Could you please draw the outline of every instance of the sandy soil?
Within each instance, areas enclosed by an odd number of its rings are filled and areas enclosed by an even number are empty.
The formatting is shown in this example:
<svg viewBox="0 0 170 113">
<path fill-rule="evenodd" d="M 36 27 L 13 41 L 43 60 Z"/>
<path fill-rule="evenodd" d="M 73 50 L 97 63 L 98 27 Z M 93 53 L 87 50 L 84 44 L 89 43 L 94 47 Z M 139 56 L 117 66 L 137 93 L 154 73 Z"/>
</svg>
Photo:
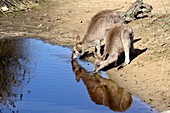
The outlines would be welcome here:
<svg viewBox="0 0 170 113">
<path fill-rule="evenodd" d="M 147 50 L 141 54 L 134 58 L 130 64 L 124 68 L 118 71 L 115 69 L 111 69 L 107 71 L 109 77 L 113 80 L 120 86 L 127 89 L 131 93 L 159 111 L 170 110 L 170 34 L 170 11 L 170 0 L 145 0 L 144 2 L 149 4 L 153 6 L 153 18 L 148 18 L 132 21 L 129 25 L 134 29 L 135 39 L 140 39 L 134 44 L 135 48 L 141 50 L 147 48 Z M 39 6 L 40 7 L 35 8 L 30 11 L 13 13 L 6 16 L 1 15 L 0 20 L 0 39 L 4 38 L 23 37 L 36 37 L 44 40 L 50 43 L 73 47 L 72 46 L 75 44 L 75 37 L 79 34 L 82 38 L 85 33 L 88 23 L 91 17 L 97 12 L 104 9 L 113 9 L 123 7 L 121 10 L 123 11 L 127 9 L 134 1 L 134 0 L 81 0 L 71 0 L 73 1 L 65 0 L 48 0 L 48 2 Z"/>
</svg>

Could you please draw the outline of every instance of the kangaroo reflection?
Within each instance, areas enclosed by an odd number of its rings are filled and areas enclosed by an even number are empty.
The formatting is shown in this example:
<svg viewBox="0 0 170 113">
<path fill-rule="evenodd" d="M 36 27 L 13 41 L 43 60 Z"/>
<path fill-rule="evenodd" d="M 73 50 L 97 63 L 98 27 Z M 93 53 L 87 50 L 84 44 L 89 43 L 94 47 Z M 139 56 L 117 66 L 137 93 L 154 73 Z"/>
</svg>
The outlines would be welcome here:
<svg viewBox="0 0 170 113">
<path fill-rule="evenodd" d="M 90 97 L 92 101 L 96 103 L 101 105 L 108 106 L 111 110 L 116 111 L 122 112 L 126 110 L 131 106 L 132 100 L 131 94 L 122 88 L 119 87 L 115 82 L 110 79 L 103 78 L 101 75 L 97 74 L 91 74 L 82 67 L 80 66 L 76 60 L 72 60 L 72 69 L 76 77 L 77 82 L 81 81 L 79 80 L 81 79 L 84 83 L 88 91 Z"/>
</svg>

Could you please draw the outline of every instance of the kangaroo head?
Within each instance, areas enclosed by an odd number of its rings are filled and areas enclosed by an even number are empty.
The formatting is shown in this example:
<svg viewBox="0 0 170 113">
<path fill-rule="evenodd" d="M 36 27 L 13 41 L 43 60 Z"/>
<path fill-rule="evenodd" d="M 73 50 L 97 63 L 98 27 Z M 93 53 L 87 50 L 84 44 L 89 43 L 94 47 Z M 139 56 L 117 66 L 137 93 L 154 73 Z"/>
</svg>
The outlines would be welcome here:
<svg viewBox="0 0 170 113">
<path fill-rule="evenodd" d="M 78 35 L 76 39 L 76 45 L 73 47 L 72 52 L 72 58 L 75 59 L 82 54 L 82 42 L 79 35 Z"/>
</svg>

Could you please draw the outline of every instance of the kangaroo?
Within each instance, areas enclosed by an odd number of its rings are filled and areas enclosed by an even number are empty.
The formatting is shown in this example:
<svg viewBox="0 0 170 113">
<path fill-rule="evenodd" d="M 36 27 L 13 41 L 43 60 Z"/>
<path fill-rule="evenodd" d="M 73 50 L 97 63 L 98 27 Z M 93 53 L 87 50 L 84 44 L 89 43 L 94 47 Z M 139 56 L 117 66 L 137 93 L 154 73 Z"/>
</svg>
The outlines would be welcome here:
<svg viewBox="0 0 170 113">
<path fill-rule="evenodd" d="M 77 36 L 76 41 L 76 43 L 72 50 L 73 54 L 72 53 L 72 58 L 74 59 L 81 55 L 83 55 L 85 51 L 91 47 L 95 47 L 97 50 L 97 54 L 100 54 L 101 43 L 104 39 L 105 38 L 109 28 L 110 28 L 116 23 L 124 23 L 124 21 L 118 13 L 114 10 L 104 10 L 100 12 L 93 16 L 89 23 L 86 34 L 85 34 L 83 39 L 81 41 L 80 36 Z"/>
<path fill-rule="evenodd" d="M 114 24 L 112 28 L 110 29 L 106 38 L 104 50 L 104 52 L 102 56 L 100 56 L 97 54 L 95 54 L 96 58 L 97 58 L 94 63 L 94 73 L 98 72 L 100 70 L 106 66 L 108 66 L 110 63 L 117 62 L 118 57 L 124 50 L 125 54 L 125 59 L 124 63 L 120 65 L 118 69 L 125 66 L 126 65 L 130 63 L 130 57 L 129 59 L 130 50 L 133 54 L 134 53 L 133 38 L 133 31 L 131 27 L 125 24 L 116 23 L 118 24 Z"/>
<path fill-rule="evenodd" d="M 132 102 L 132 98 L 131 94 L 122 88 L 117 85 L 113 80 L 104 78 L 99 74 L 93 74 L 89 72 L 80 65 L 78 63 L 76 60 L 77 59 L 72 59 L 71 64 L 72 62 L 72 69 L 75 75 L 76 79 L 77 83 L 78 82 L 81 80 L 83 81 L 84 85 L 85 85 L 89 95 L 90 99 L 97 104 L 101 105 L 108 106 L 111 110 L 116 111 L 122 112 L 126 110 L 131 106 Z"/>
</svg>

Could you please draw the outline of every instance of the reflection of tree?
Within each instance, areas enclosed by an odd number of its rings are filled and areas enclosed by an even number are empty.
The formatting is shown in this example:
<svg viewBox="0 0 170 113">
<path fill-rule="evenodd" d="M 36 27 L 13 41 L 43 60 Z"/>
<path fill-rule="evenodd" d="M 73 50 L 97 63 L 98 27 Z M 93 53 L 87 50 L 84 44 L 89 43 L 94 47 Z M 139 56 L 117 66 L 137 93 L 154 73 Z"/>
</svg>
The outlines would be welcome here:
<svg viewBox="0 0 170 113">
<path fill-rule="evenodd" d="M 101 75 L 94 74 L 92 75 L 88 72 L 82 67 L 78 64 L 76 60 L 72 60 L 72 67 L 73 71 L 75 74 L 77 82 L 79 82 L 81 78 L 82 79 L 88 91 L 89 95 L 91 99 L 91 100 L 97 104 L 99 104 L 103 105 L 108 106 L 111 110 L 116 111 L 122 112 L 126 110 L 131 106 L 132 100 L 131 94 L 122 88 L 119 87 L 115 82 L 110 79 L 103 78 Z"/>
<path fill-rule="evenodd" d="M 18 87 L 19 87 L 23 84 L 21 83 L 24 82 L 26 73 L 28 73 L 28 69 L 27 65 L 28 61 L 26 54 L 27 50 L 26 52 L 25 43 L 23 39 L 15 39 L 13 40 L 0 40 L 0 105 L 2 109 L 6 109 L 7 107 L 10 111 L 11 107 L 15 108 L 15 102 L 17 101 L 17 97 L 19 97 L 21 101 L 22 99 L 22 94 L 18 95 L 17 93 Z M 2 111 L 0 111 L 0 112 L 4 112 Z"/>
</svg>

